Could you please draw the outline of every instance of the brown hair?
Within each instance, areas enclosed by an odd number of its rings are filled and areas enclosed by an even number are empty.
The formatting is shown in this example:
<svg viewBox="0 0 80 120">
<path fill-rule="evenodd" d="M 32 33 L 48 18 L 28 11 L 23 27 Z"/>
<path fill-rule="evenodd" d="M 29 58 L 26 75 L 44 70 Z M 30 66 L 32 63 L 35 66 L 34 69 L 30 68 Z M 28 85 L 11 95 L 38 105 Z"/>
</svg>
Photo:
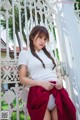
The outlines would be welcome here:
<svg viewBox="0 0 80 120">
<path fill-rule="evenodd" d="M 34 47 L 33 41 L 34 37 L 38 34 L 37 38 L 38 37 L 41 35 L 45 35 L 46 37 L 47 43 L 49 40 L 49 34 L 46 28 L 42 26 L 35 26 L 32 30 L 29 36 L 30 44 L 31 54 L 32 52 L 33 56 L 40 60 L 44 68 L 45 68 L 45 64 L 44 63 L 41 59 L 42 58 L 38 58 L 40 57 L 36 54 Z M 53 69 L 54 69 L 56 65 L 54 60 L 51 55 L 44 46 L 43 49 L 42 49 L 46 55 L 47 57 L 51 59 L 54 65 Z"/>
</svg>

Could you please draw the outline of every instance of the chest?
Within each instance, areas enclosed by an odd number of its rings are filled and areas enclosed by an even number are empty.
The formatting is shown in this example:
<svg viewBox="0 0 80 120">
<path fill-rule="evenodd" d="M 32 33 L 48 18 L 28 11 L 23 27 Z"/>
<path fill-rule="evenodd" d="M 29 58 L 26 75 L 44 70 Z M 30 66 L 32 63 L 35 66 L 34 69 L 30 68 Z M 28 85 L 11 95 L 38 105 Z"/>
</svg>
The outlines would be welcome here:
<svg viewBox="0 0 80 120">
<path fill-rule="evenodd" d="M 37 69 L 37 70 L 41 68 L 43 68 L 43 66 L 40 60 L 32 55 L 31 55 L 28 60 L 28 66 L 29 70 L 33 70 Z M 46 68 L 51 68 L 52 70 L 53 65 L 52 60 L 45 55 L 44 53 L 40 54 L 38 53 L 39 58 L 42 60 L 45 65 Z"/>
</svg>

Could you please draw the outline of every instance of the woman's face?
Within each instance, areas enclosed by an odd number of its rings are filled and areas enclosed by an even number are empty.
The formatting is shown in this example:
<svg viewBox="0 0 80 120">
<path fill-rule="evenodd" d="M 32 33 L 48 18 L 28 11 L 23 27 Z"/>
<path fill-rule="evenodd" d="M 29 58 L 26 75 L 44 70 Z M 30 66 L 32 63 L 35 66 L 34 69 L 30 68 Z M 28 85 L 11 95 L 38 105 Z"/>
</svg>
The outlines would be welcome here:
<svg viewBox="0 0 80 120">
<path fill-rule="evenodd" d="M 42 49 L 45 45 L 47 40 L 45 35 L 41 34 L 42 35 L 37 34 L 34 38 L 33 40 L 34 48 L 34 49 L 38 51 Z"/>
</svg>

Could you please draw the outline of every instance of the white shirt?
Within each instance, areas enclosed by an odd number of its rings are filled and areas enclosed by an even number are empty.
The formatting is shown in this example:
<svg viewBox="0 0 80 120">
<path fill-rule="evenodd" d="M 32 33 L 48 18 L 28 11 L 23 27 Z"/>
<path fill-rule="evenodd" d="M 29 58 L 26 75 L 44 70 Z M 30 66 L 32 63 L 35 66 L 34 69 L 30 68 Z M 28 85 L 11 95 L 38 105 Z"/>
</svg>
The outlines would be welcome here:
<svg viewBox="0 0 80 120">
<path fill-rule="evenodd" d="M 30 50 L 26 51 L 24 50 L 20 52 L 18 62 L 18 66 L 24 64 L 22 65 L 26 65 L 28 68 L 30 75 L 31 79 L 36 80 L 44 81 L 42 80 L 53 81 L 51 80 L 56 81 L 57 79 L 56 71 L 54 68 L 52 71 L 53 66 L 54 66 L 51 59 L 48 58 L 45 54 L 43 50 L 38 51 L 40 52 L 36 51 L 36 54 L 41 58 L 45 65 L 45 69 L 43 66 L 41 62 L 42 61 L 40 61 L 35 57 L 33 56 Z"/>
</svg>

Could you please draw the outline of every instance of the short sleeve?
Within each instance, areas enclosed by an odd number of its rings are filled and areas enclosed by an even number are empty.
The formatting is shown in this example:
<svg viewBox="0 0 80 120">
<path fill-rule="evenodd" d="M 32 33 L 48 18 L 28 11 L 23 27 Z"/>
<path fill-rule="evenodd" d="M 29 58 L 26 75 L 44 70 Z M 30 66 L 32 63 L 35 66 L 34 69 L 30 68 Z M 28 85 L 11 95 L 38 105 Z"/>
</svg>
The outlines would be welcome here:
<svg viewBox="0 0 80 120">
<path fill-rule="evenodd" d="M 27 65 L 28 59 L 27 51 L 24 50 L 20 52 L 18 60 L 18 66 L 24 64 L 22 65 Z"/>
</svg>

